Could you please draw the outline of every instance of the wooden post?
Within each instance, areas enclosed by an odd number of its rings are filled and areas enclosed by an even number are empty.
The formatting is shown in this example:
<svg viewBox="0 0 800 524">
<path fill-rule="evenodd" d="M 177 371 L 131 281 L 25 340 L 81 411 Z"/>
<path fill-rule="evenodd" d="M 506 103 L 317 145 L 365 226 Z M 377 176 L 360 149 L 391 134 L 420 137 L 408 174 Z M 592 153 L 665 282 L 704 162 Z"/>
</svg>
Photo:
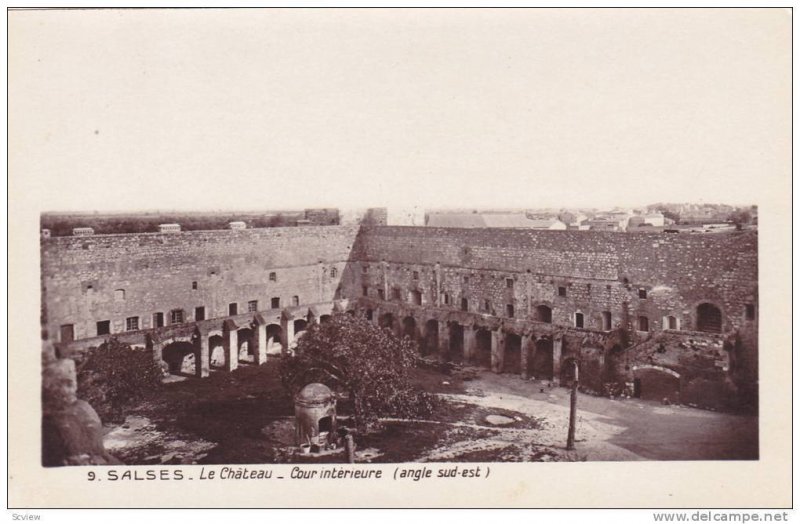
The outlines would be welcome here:
<svg viewBox="0 0 800 524">
<path fill-rule="evenodd" d="M 348 463 L 355 463 L 355 454 L 354 456 L 355 448 L 353 438 L 351 434 L 347 434 L 344 438 L 345 448 L 346 455 Z"/>
<path fill-rule="evenodd" d="M 575 428 L 577 404 L 577 395 L 579 371 L 577 360 L 573 360 L 574 370 L 574 378 L 571 390 L 570 401 L 570 411 L 567 443 L 566 450 L 575 450 Z"/>
</svg>

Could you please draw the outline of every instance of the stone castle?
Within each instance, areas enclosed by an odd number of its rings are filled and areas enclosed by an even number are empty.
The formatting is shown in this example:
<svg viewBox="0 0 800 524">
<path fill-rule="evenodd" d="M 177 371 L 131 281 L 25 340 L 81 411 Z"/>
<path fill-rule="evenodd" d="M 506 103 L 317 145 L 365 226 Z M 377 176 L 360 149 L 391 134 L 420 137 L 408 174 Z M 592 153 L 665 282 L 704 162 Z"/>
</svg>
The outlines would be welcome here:
<svg viewBox="0 0 800 524">
<path fill-rule="evenodd" d="M 230 371 L 243 364 L 256 365 L 289 351 L 307 326 L 339 313 L 359 315 L 418 342 L 422 355 L 485 367 L 497 372 L 563 384 L 571 381 L 575 362 L 579 364 L 581 388 L 598 394 L 629 395 L 720 409 L 757 406 L 758 332 L 758 255 L 756 231 L 708 235 L 449 228 L 353 225 L 296 227 L 41 238 L 42 289 L 46 335 L 62 357 L 102 343 L 112 335 L 131 345 L 149 347 L 166 372 L 206 377 L 214 367 Z"/>
</svg>

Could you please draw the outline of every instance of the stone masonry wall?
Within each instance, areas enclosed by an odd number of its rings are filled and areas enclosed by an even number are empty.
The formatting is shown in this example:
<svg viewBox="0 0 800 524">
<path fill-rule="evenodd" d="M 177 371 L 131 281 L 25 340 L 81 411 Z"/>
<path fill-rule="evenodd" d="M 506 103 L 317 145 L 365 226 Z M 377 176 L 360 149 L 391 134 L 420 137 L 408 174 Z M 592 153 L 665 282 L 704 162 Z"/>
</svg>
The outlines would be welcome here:
<svg viewBox="0 0 800 524">
<path fill-rule="evenodd" d="M 270 310 L 272 297 L 280 297 L 280 308 L 291 306 L 295 296 L 301 305 L 332 301 L 339 289 L 356 234 L 354 227 L 330 226 L 252 229 L 237 231 L 208 231 L 155 234 L 107 235 L 88 237 L 61 237 L 42 240 L 42 267 L 49 331 L 57 342 L 61 325 L 74 325 L 74 339 L 97 336 L 97 321 L 109 320 L 112 334 L 126 331 L 126 318 L 137 317 L 140 330 L 152 328 L 154 312 L 163 312 L 165 324 L 170 324 L 170 310 L 183 309 L 186 323 L 194 320 L 195 308 L 204 306 L 206 319 L 229 316 L 229 303 L 237 303 L 239 314 L 246 313 L 249 301 L 258 300 L 258 310 Z M 124 290 L 123 298 L 116 290 Z M 275 272 L 275 281 L 269 278 Z"/>
</svg>

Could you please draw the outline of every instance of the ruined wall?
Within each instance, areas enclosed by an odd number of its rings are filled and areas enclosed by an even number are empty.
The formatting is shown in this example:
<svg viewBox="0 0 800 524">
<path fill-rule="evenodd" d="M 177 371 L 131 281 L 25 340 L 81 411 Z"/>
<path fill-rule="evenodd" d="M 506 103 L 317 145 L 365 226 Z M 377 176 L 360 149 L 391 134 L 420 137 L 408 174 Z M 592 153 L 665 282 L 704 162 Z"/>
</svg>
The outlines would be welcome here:
<svg viewBox="0 0 800 524">
<path fill-rule="evenodd" d="M 106 235 L 80 238 L 66 237 L 42 239 L 42 272 L 48 321 L 47 328 L 54 340 L 60 340 L 60 326 L 73 325 L 75 339 L 97 336 L 97 321 L 109 320 L 112 334 L 126 331 L 126 318 L 137 317 L 139 330 L 152 328 L 154 312 L 163 312 L 167 325 L 171 309 L 183 309 L 185 323 L 194 320 L 195 308 L 204 306 L 206 319 L 228 316 L 230 303 L 238 303 L 238 314 L 247 313 L 248 301 L 258 300 L 258 310 L 270 310 L 272 297 L 280 297 L 280 308 L 292 306 L 292 298 L 297 296 L 301 305 L 332 301 L 337 295 L 357 231 L 353 227 L 329 226 L 255 229 L 232 231 L 205 231 L 157 234 Z M 275 273 L 275 282 L 270 279 L 270 273 Z"/>
</svg>

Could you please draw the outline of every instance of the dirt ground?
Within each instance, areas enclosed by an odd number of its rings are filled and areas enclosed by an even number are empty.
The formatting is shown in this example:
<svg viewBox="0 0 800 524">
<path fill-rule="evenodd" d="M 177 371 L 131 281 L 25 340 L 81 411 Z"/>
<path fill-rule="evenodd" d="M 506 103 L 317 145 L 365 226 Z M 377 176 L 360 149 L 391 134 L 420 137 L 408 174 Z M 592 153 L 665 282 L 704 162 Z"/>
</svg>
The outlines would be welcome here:
<svg viewBox="0 0 800 524">
<path fill-rule="evenodd" d="M 733 415 L 631 399 L 615 400 L 579 394 L 575 451 L 565 451 L 570 391 L 540 382 L 473 369 L 451 375 L 419 369 L 414 372 L 414 383 L 420 388 L 438 395 L 442 401 L 434 414 L 426 420 L 385 419 L 379 432 L 356 436 L 358 462 L 461 462 L 631 460 L 706 460 L 758 458 L 758 418 L 751 416 Z M 127 464 L 220 464 L 310 462 L 344 462 L 343 451 L 300 456 L 292 445 L 294 404 L 279 382 L 277 360 L 262 366 L 244 365 L 232 373 L 216 371 L 207 379 L 182 378 L 169 380 L 157 395 L 131 410 L 123 424 L 106 427 L 105 447 Z M 340 424 L 347 425 L 348 406 L 346 401 L 340 403 Z"/>
</svg>

